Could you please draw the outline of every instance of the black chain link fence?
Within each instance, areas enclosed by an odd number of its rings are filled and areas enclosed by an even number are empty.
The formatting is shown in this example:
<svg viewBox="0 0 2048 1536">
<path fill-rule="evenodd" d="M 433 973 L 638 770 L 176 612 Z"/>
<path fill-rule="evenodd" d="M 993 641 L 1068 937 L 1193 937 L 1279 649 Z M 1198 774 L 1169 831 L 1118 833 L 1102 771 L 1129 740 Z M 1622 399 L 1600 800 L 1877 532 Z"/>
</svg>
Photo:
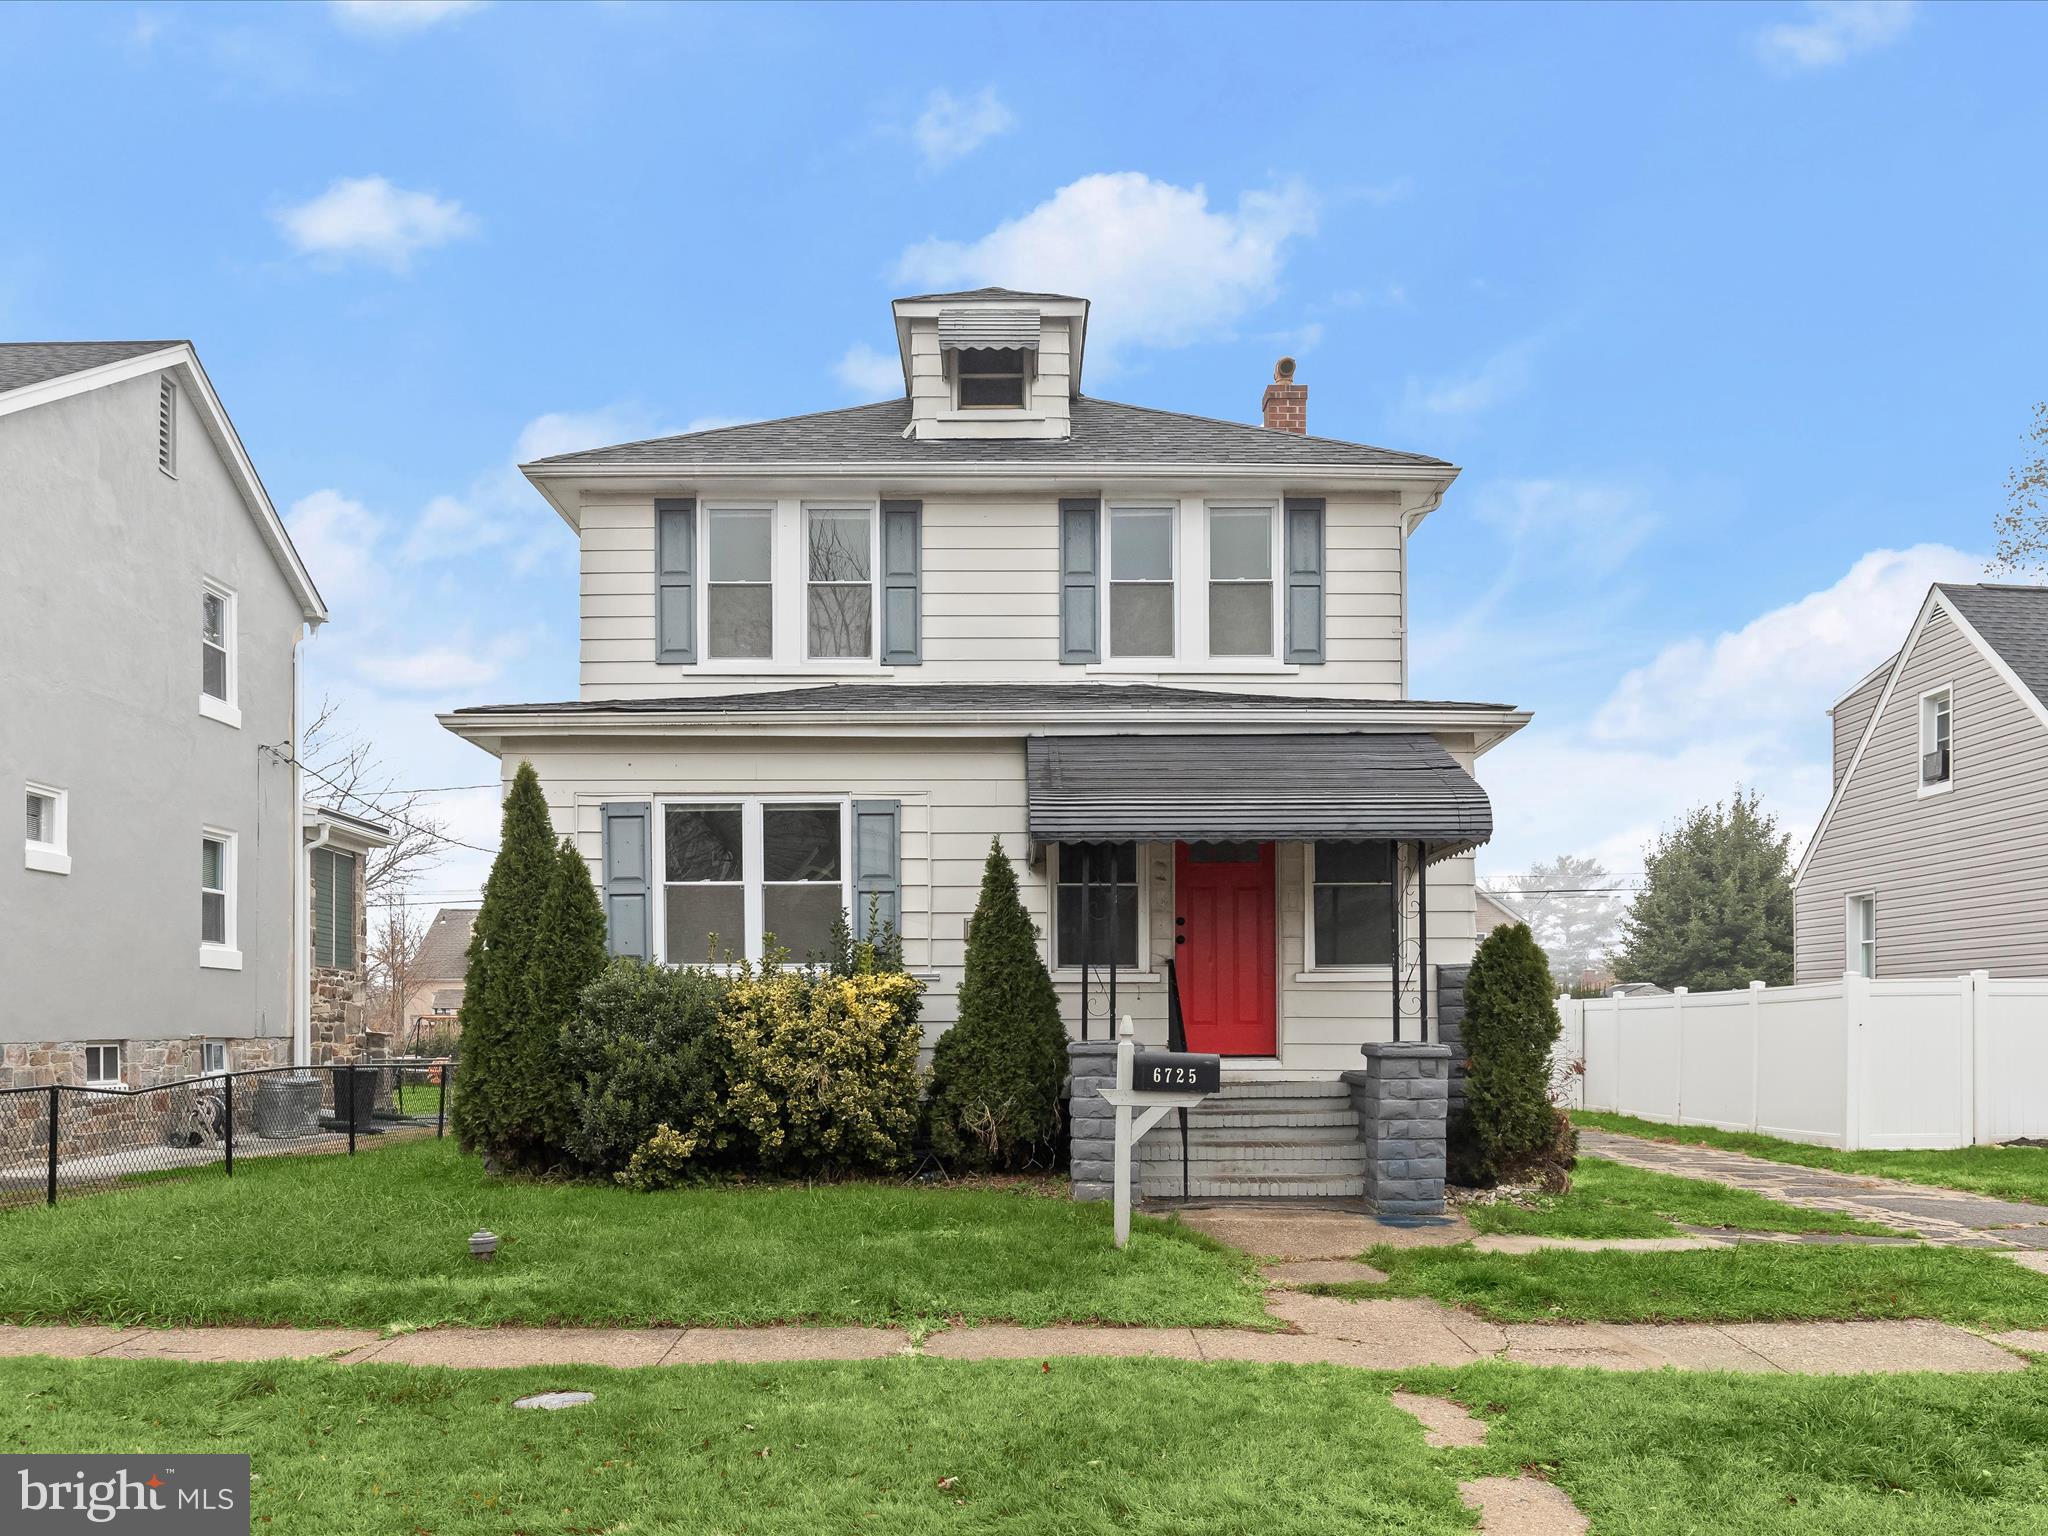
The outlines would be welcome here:
<svg viewBox="0 0 2048 1536">
<path fill-rule="evenodd" d="M 207 1075 L 140 1089 L 62 1085 L 0 1089 L 0 1209 L 171 1178 L 232 1176 L 238 1160 L 289 1154 L 347 1153 L 394 1136 L 444 1136 L 455 1080 L 455 1062 L 417 1058 L 348 1065 L 273 1068 Z"/>
</svg>

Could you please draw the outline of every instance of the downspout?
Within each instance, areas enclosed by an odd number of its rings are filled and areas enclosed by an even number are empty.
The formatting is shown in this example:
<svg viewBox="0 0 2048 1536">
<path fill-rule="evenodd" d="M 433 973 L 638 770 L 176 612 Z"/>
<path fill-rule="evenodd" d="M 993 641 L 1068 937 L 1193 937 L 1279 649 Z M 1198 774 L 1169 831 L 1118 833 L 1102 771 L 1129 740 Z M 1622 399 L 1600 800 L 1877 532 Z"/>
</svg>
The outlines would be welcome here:
<svg viewBox="0 0 2048 1536">
<path fill-rule="evenodd" d="M 288 823 L 292 829 L 287 856 L 291 879 L 294 926 L 290 941 L 292 985 L 294 993 L 289 1016 L 292 1022 L 292 1066 L 303 1068 L 309 1065 L 310 1051 L 309 878 L 304 845 L 300 694 L 302 649 L 305 633 L 303 624 L 295 635 L 292 649 L 291 694 L 291 802 Z"/>
</svg>

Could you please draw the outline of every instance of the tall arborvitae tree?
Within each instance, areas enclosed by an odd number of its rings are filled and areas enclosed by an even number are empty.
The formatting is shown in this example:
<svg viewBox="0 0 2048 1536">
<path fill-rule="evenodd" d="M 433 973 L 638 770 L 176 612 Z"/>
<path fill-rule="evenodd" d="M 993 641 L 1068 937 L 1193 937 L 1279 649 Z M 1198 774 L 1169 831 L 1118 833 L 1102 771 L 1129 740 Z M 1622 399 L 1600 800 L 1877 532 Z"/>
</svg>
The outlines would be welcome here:
<svg viewBox="0 0 2048 1536">
<path fill-rule="evenodd" d="M 1762 809 L 1756 793 L 1737 790 L 1730 803 L 1696 808 L 1645 853 L 1646 885 L 1623 920 L 1623 943 L 1613 959 L 1617 979 L 1701 991 L 1741 989 L 1754 980 L 1784 986 L 1793 980 L 1793 904 L 1788 835 L 1780 832 L 1774 816 Z"/>
<path fill-rule="evenodd" d="M 1497 927 L 1480 943 L 1466 980 L 1462 1044 L 1466 1059 L 1466 1105 L 1448 1131 L 1453 1181 L 1489 1187 L 1502 1178 L 1533 1172 L 1563 1173 L 1543 1165 L 1570 1161 L 1570 1133 L 1549 1097 L 1550 1058 L 1562 1027 L 1554 1002 L 1555 988 L 1543 953 L 1526 924 Z"/>
<path fill-rule="evenodd" d="M 583 990 L 602 973 L 607 957 L 605 916 L 587 865 L 570 840 L 564 840 L 557 851 L 526 972 L 526 1001 L 509 1042 L 519 1069 L 503 1097 L 522 1131 L 517 1145 L 506 1148 L 511 1161 L 530 1166 L 548 1166 L 559 1160 L 572 1120 L 571 1096 L 561 1048 L 562 1031 L 574 1016 Z"/>
<path fill-rule="evenodd" d="M 997 838 L 992 843 L 967 941 L 963 980 L 958 993 L 958 1022 L 939 1040 L 933 1055 L 930 1112 L 931 1145 L 947 1161 L 973 1168 L 1015 1167 L 1031 1155 L 1049 1156 L 1058 1132 L 1060 1089 L 1066 1073 L 1066 1036 L 1053 986 L 1040 954 L 1037 933 L 1022 903 L 1015 869 Z"/>
<path fill-rule="evenodd" d="M 547 894 L 556 870 L 555 840 L 547 807 L 532 764 L 522 762 L 504 804 L 500 847 L 489 874 L 470 943 L 461 1021 L 460 1058 L 452 1114 L 462 1146 L 501 1159 L 516 1159 L 523 1140 L 521 1022 L 528 1012 L 527 973 Z"/>
</svg>

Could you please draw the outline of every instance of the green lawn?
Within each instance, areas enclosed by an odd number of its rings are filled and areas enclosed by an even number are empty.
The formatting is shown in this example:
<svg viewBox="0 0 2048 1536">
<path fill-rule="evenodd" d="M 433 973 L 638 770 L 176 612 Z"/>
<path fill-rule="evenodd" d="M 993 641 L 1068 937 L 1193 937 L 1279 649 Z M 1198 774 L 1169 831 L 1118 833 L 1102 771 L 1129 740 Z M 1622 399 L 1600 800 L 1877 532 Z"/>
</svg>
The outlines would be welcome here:
<svg viewBox="0 0 2048 1536">
<path fill-rule="evenodd" d="M 1847 1151 L 1789 1141 L 1765 1135 L 1661 1123 L 1628 1116 L 1580 1110 L 1571 1112 L 1574 1124 L 1657 1140 L 1713 1146 L 1775 1161 L 1866 1176 L 1890 1178 L 2048 1205 L 2048 1148 L 1986 1146 L 1934 1151 Z"/>
<path fill-rule="evenodd" d="M 1914 1247 L 1802 1246 L 1763 1243 L 1675 1254 L 1548 1250 L 1526 1255 L 1481 1255 L 1468 1246 L 1370 1250 L 1364 1260 L 1390 1275 L 1385 1285 L 1351 1283 L 1315 1288 L 1333 1294 L 1366 1298 L 1413 1294 L 1468 1306 L 1497 1321 L 1715 1322 L 1879 1318 L 1930 1318 L 1991 1329 L 2048 1328 L 2048 1279 L 1994 1254 L 1979 1251 Z"/>
<path fill-rule="evenodd" d="M 1112 1249 L 1108 1208 L 1009 1189 L 918 1187 L 895 1183 L 729 1186 L 644 1195 L 605 1185 L 489 1179 L 450 1142 L 426 1138 L 358 1154 L 243 1160 L 230 1180 L 213 1175 L 0 1213 L 0 1318 L 162 1323 L 329 1323 L 377 1326 L 465 1323 L 755 1324 L 781 1320 L 868 1324 L 942 1319 L 1265 1325 L 1249 1258 L 1167 1223 L 1139 1219 L 1126 1252 Z M 505 1240 L 494 1264 L 471 1261 L 465 1240 L 483 1226 Z"/>
<path fill-rule="evenodd" d="M 1561 1197 L 1537 1197 L 1526 1205 L 1508 1203 L 1466 1206 L 1463 1211 L 1476 1232 L 1580 1238 L 1630 1238 L 1680 1235 L 1675 1223 L 1761 1232 L 1813 1232 L 1897 1235 L 1891 1229 L 1842 1214 L 1793 1206 L 1726 1185 L 1635 1168 L 1594 1157 L 1581 1157 L 1573 1174 L 1571 1191 Z"/>
<path fill-rule="evenodd" d="M 1023 1536 L 1186 1532 L 1321 1536 L 1333 1531 L 1440 1536 L 1473 1528 L 1454 1493 L 1459 1479 L 1534 1469 L 1567 1490 L 1600 1532 L 1644 1536 L 2011 1536 L 2039 1532 L 2048 1498 L 2048 1369 L 2002 1376 L 1813 1378 L 1548 1370 L 1495 1364 L 1394 1376 L 1335 1368 L 1077 1360 L 972 1363 L 901 1358 L 860 1364 L 465 1372 L 311 1363 L 232 1367 L 119 1361 L 0 1361 L 0 1450 L 247 1452 L 253 1459 L 253 1527 L 280 1536 L 465 1536 L 471 1533 L 909 1533 L 1005 1531 Z M 1491 1424 L 1488 1446 L 1435 1453 L 1385 1395 L 1395 1384 L 1463 1401 Z M 594 1390 L 595 1404 L 552 1414 L 512 1410 L 514 1396 L 555 1387 Z"/>
</svg>

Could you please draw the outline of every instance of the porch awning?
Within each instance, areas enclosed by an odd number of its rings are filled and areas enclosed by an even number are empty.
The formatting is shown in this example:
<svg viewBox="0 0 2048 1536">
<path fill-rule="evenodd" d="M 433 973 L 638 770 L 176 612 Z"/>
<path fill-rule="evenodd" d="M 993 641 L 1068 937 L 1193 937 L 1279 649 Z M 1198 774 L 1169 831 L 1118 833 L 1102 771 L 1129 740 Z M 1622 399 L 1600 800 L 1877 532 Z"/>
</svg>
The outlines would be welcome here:
<svg viewBox="0 0 2048 1536">
<path fill-rule="evenodd" d="M 1433 860 L 1486 843 L 1493 827 L 1486 793 L 1439 742 L 1427 734 L 1341 733 L 1308 734 L 1150 735 L 1035 735 L 1027 741 L 1028 828 L 1033 841 L 1216 841 L 1349 839 L 1422 841 Z"/>
</svg>

